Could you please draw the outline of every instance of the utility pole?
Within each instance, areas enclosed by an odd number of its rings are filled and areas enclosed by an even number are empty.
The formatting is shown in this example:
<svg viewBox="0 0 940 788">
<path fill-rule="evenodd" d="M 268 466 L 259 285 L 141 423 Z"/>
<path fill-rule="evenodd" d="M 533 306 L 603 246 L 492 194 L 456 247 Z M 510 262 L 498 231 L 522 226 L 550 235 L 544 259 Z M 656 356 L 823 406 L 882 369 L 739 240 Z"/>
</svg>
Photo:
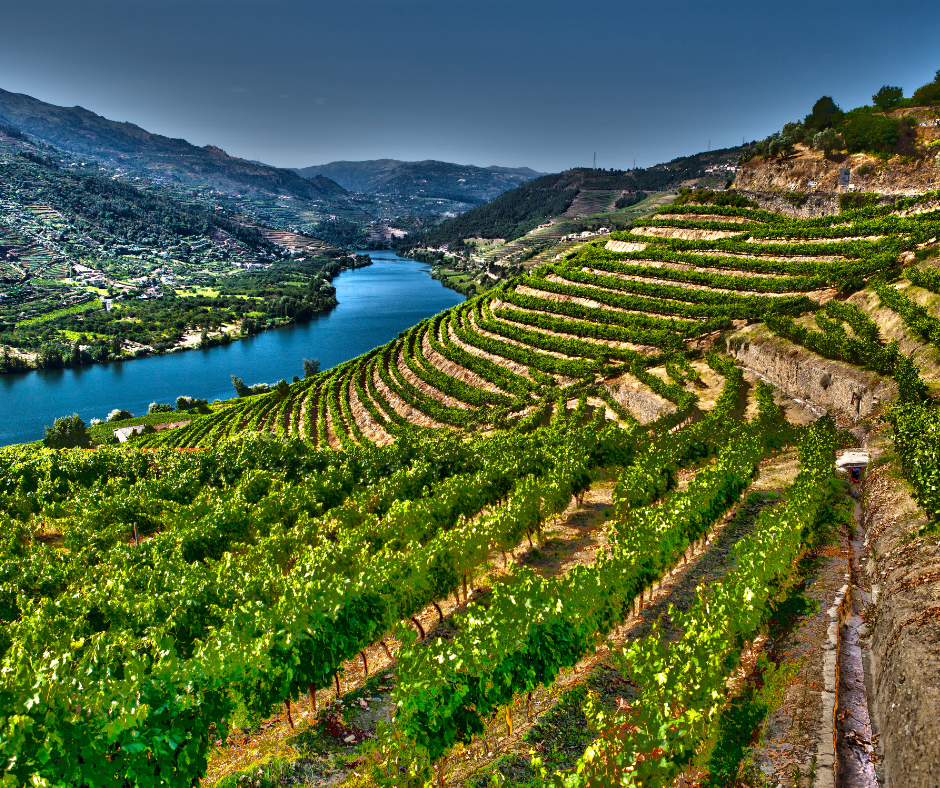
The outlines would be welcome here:
<svg viewBox="0 0 940 788">
<path fill-rule="evenodd" d="M 594 152 L 593 165 L 593 169 L 597 170 L 596 169 L 596 152 Z"/>
</svg>

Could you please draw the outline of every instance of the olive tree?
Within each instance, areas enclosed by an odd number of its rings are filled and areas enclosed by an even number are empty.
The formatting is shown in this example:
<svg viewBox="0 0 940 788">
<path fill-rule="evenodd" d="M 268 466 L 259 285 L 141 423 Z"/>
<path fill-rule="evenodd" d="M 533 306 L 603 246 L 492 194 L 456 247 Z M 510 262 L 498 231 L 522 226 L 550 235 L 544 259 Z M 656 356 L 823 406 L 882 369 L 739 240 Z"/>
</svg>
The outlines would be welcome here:
<svg viewBox="0 0 940 788">
<path fill-rule="evenodd" d="M 841 136 L 833 129 L 830 128 L 816 134 L 813 138 L 813 147 L 817 150 L 823 151 L 825 157 L 829 157 L 834 150 L 838 150 L 844 148 L 845 144 Z"/>
</svg>

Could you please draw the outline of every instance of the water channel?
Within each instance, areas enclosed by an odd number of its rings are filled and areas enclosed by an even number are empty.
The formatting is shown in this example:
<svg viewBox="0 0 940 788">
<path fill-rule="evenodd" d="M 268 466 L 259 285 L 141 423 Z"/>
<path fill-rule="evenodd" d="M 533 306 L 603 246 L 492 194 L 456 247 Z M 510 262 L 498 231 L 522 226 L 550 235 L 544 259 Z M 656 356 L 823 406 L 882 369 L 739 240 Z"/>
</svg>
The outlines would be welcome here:
<svg viewBox="0 0 940 788">
<path fill-rule="evenodd" d="M 106 418 L 109 411 L 120 406 L 138 415 L 146 412 L 150 402 L 174 402 L 180 394 L 210 400 L 234 397 L 230 375 L 234 374 L 250 385 L 303 375 L 302 358 L 318 359 L 323 370 L 350 359 L 384 343 L 412 325 L 462 301 L 464 296 L 443 286 L 429 276 L 430 266 L 383 251 L 368 251 L 374 262 L 370 267 L 343 272 L 334 280 L 340 305 L 331 312 L 308 323 L 273 330 L 223 346 L 75 368 L 0 375 L 0 446 L 40 439 L 56 417 L 77 412 L 87 423 L 92 418 Z"/>
</svg>

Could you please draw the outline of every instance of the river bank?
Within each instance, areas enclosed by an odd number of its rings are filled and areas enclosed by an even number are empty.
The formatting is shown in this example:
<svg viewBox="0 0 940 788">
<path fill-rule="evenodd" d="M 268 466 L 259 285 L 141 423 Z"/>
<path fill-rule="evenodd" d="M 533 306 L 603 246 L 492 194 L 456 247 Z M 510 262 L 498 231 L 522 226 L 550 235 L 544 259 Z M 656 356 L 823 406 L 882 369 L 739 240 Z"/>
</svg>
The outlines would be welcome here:
<svg viewBox="0 0 940 788">
<path fill-rule="evenodd" d="M 181 395 L 213 400 L 234 397 L 231 376 L 236 375 L 250 385 L 303 375 L 302 358 L 318 359 L 325 370 L 380 345 L 429 316 L 462 302 L 463 298 L 430 277 L 430 266 L 386 252 L 369 251 L 374 265 L 340 273 L 334 280 L 339 304 L 328 314 L 315 317 L 308 323 L 291 325 L 210 348 L 143 357 L 130 363 L 118 361 L 85 366 L 0 376 L 0 444 L 7 445 L 41 439 L 45 428 L 60 416 L 77 412 L 87 423 L 93 418 L 105 419 L 112 408 L 125 408 L 135 415 L 146 413 L 151 402 L 173 403 Z"/>
<path fill-rule="evenodd" d="M 69 368 L 119 361 L 125 361 L 225 345 L 265 331 L 306 322 L 311 318 L 328 314 L 338 306 L 334 298 L 324 308 L 300 319 L 291 316 L 275 317 L 269 315 L 253 320 L 224 324 L 215 330 L 201 329 L 196 326 L 183 329 L 181 335 L 173 342 L 156 346 L 119 338 L 106 339 L 103 347 L 99 338 L 95 338 L 95 344 L 81 344 L 77 333 L 59 343 L 61 347 L 51 358 L 44 351 L 25 351 L 17 347 L 5 346 L 0 340 L 0 374 L 22 374 L 30 371 Z M 371 258 L 358 252 L 353 262 L 341 265 L 338 272 L 357 270 L 372 264 Z M 187 287 L 175 291 L 176 298 L 192 295 Z M 101 308 L 97 312 L 111 311 L 113 299 Z M 121 314 L 118 306 L 114 314 Z"/>
</svg>

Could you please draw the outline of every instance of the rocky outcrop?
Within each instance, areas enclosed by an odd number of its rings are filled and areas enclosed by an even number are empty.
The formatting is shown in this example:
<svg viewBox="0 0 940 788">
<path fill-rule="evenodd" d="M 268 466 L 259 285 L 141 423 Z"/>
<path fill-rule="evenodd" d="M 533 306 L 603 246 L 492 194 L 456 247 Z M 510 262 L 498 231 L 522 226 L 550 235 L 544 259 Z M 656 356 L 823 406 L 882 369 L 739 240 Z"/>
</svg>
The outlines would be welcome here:
<svg viewBox="0 0 940 788">
<path fill-rule="evenodd" d="M 920 194 L 933 189 L 940 173 L 940 164 L 933 154 L 914 156 L 895 156 L 887 161 L 865 153 L 839 154 L 826 158 L 819 152 L 798 144 L 795 153 L 783 159 L 769 159 L 755 158 L 743 164 L 737 174 L 734 183 L 735 189 L 761 191 L 799 191 L 812 193 L 816 190 L 833 194 L 839 190 L 840 170 L 847 169 L 851 171 L 851 184 L 858 192 L 871 192 L 898 197 L 904 195 Z M 938 137 L 940 130 L 936 127 L 917 127 L 918 146 L 925 146 Z"/>
<path fill-rule="evenodd" d="M 894 397 L 896 393 L 896 384 L 873 373 L 866 372 L 847 364 L 827 359 L 780 339 L 756 338 L 744 331 L 728 339 L 728 351 L 737 361 L 792 397 L 809 401 L 844 413 L 856 419 L 867 417 L 883 402 Z"/>
</svg>

